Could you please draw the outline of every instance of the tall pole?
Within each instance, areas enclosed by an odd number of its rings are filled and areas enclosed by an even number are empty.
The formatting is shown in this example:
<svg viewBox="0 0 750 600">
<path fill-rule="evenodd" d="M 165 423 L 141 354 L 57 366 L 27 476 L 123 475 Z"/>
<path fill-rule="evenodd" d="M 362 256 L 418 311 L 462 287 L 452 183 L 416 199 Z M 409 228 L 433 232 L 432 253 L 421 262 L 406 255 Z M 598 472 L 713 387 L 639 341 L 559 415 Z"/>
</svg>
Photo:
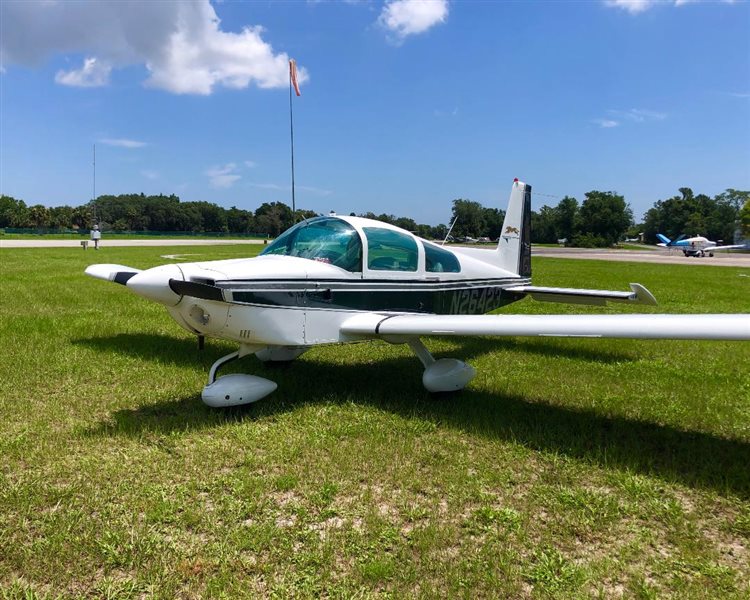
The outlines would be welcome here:
<svg viewBox="0 0 750 600">
<path fill-rule="evenodd" d="M 290 133 L 291 155 L 291 182 L 292 202 L 293 224 L 296 220 L 295 184 L 294 159 L 294 140 L 293 117 L 292 88 L 292 65 L 290 60 L 289 85 L 289 99 L 290 121 Z"/>
<path fill-rule="evenodd" d="M 97 220 L 96 211 L 96 146 L 94 143 L 93 148 L 93 172 L 92 195 L 92 205 L 93 219 L 95 225 Z"/>
</svg>

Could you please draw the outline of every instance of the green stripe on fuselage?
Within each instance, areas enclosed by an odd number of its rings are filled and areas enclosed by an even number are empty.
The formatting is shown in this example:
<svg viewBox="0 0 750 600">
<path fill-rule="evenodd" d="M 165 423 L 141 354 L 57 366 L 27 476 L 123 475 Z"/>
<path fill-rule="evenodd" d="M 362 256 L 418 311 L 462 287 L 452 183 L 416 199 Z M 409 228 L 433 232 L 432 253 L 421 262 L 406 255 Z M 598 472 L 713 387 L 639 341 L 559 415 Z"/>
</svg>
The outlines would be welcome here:
<svg viewBox="0 0 750 600">
<path fill-rule="evenodd" d="M 232 292 L 233 301 L 241 303 L 292 308 L 302 308 L 335 310 L 413 312 L 439 314 L 482 314 L 518 300 L 524 296 L 503 291 L 503 286 L 482 286 L 454 289 L 432 290 L 419 289 L 413 290 L 356 290 L 330 289 L 322 286 L 314 290 L 237 290 Z"/>
</svg>

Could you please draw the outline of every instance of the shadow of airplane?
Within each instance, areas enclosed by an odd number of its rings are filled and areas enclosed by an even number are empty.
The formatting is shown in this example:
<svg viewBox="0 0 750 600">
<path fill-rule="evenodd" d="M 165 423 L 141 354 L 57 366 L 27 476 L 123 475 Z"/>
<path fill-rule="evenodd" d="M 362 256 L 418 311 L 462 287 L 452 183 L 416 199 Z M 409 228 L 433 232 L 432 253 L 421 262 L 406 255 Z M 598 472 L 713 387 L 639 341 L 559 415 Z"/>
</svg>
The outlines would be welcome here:
<svg viewBox="0 0 750 600">
<path fill-rule="evenodd" d="M 193 339 L 179 338 L 141 333 L 122 333 L 111 336 L 72 339 L 73 344 L 84 345 L 101 352 L 114 352 L 127 354 L 161 362 L 165 364 L 192 365 L 198 367 L 203 364 L 210 365 L 218 358 L 236 348 L 230 343 L 217 342 L 199 353 L 196 343 Z M 465 358 L 470 358 L 496 351 L 519 351 L 549 357 L 565 356 L 587 361 L 610 364 L 634 361 L 640 359 L 636 354 L 619 351 L 603 351 L 599 348 L 562 346 L 559 340 L 548 338 L 543 340 L 527 339 L 504 339 L 488 337 L 466 337 L 449 340 L 461 347 L 460 353 Z M 217 344 L 223 344 L 220 350 Z"/>
<path fill-rule="evenodd" d="M 201 402 L 199 393 L 180 399 L 164 400 L 136 408 L 114 411 L 113 422 L 103 423 L 85 433 L 94 436 L 139 436 L 145 433 L 164 434 L 219 426 L 226 423 L 251 421 L 294 410 L 304 405 L 344 402 L 370 406 L 407 417 L 417 417 L 483 437 L 518 443 L 537 451 L 558 453 L 602 467 L 653 475 L 667 481 L 750 498 L 750 443 L 701 432 L 692 432 L 622 416 L 605 416 L 593 410 L 581 410 L 552 405 L 532 395 L 495 394 L 469 389 L 457 394 L 435 397 L 425 391 L 416 375 L 422 369 L 415 357 L 403 356 L 366 363 L 332 365 L 309 355 L 283 368 L 286 376 L 279 378 L 279 369 L 254 361 L 249 368 L 246 362 L 241 369 L 278 381 L 279 387 L 274 395 L 256 404 L 220 410 L 208 408 Z M 192 340 L 144 334 L 122 334 L 110 337 L 79 339 L 74 342 L 100 350 L 122 352 L 149 360 L 207 368 L 230 347 L 217 345 L 200 352 Z M 512 341 L 473 338 L 459 341 L 460 350 L 451 350 L 450 355 L 467 358 L 493 351 L 514 349 L 548 355 L 570 354 L 567 348 Z M 576 347 L 573 351 L 582 360 L 610 362 L 636 360 L 633 356 L 617 353 L 605 355 Z"/>
</svg>

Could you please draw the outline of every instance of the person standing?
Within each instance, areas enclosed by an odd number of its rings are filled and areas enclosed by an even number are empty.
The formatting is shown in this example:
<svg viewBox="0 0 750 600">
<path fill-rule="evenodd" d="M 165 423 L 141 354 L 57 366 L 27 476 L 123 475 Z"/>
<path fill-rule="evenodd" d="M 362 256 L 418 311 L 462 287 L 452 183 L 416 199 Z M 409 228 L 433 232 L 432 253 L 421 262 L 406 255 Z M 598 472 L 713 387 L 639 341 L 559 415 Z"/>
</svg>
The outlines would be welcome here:
<svg viewBox="0 0 750 600">
<path fill-rule="evenodd" d="M 97 251 L 99 248 L 99 244 L 101 237 L 101 232 L 99 229 L 98 225 L 94 225 L 91 231 L 91 240 L 94 242 L 94 246 Z"/>
</svg>

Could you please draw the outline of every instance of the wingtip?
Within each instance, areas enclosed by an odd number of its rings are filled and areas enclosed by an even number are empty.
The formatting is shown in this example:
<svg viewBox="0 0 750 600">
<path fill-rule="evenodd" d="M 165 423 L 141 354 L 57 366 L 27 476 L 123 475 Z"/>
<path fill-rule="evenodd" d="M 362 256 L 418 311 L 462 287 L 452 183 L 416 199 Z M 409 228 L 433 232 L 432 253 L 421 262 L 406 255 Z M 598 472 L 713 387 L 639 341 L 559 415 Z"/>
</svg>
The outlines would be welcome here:
<svg viewBox="0 0 750 600">
<path fill-rule="evenodd" d="M 638 283 L 630 283 L 630 287 L 633 292 L 632 301 L 636 303 L 655 306 L 659 304 L 656 299 L 650 291 L 644 286 Z"/>
</svg>

